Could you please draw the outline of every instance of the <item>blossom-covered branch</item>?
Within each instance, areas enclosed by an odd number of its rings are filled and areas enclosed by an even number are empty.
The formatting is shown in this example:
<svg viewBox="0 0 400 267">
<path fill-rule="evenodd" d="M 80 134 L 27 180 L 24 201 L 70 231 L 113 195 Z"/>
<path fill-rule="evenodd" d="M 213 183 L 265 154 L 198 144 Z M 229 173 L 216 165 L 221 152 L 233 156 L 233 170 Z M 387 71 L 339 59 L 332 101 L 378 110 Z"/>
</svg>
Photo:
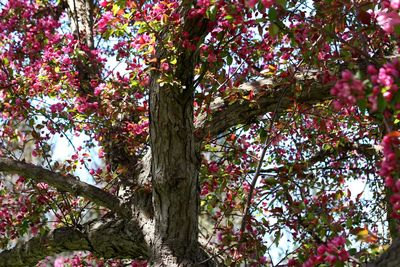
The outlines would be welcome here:
<svg viewBox="0 0 400 267">
<path fill-rule="evenodd" d="M 266 113 L 275 111 L 275 108 L 278 103 L 281 96 L 283 97 L 279 106 L 278 112 L 285 110 L 291 106 L 295 102 L 307 104 L 312 104 L 333 98 L 331 97 L 330 90 L 334 84 L 328 83 L 323 83 L 314 77 L 299 75 L 292 82 L 276 80 L 271 78 L 258 80 L 240 85 L 238 89 L 244 96 L 251 93 L 255 96 L 252 99 L 248 98 L 239 99 L 231 105 L 228 100 L 217 98 L 211 105 L 211 110 L 209 114 L 202 113 L 197 119 L 196 124 L 196 136 L 198 140 L 201 140 L 214 137 L 235 125 L 249 123 L 257 117 Z M 297 94 L 299 86 L 303 87 L 300 94 Z"/>
<path fill-rule="evenodd" d="M 120 202 L 117 197 L 101 189 L 94 186 L 78 180 L 77 178 L 71 175 L 65 175 L 51 171 L 35 165 L 7 158 L 0 158 L 0 172 L 13 173 L 32 179 L 37 182 L 43 182 L 58 189 L 58 190 L 67 192 L 84 197 L 103 207 L 107 208 L 123 216 L 127 215 L 128 211 L 124 207 L 120 205 Z"/>
</svg>

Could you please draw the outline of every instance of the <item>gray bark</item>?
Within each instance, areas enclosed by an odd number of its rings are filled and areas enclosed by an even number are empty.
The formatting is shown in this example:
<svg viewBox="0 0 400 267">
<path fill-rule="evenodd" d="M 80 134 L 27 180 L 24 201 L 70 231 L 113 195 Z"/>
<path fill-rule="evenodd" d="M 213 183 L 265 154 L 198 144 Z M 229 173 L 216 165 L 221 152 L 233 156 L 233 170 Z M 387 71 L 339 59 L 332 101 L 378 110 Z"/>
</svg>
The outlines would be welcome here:
<svg viewBox="0 0 400 267">
<path fill-rule="evenodd" d="M 197 184 L 198 172 L 200 164 L 199 159 L 196 155 L 193 122 L 193 92 L 192 88 L 181 89 L 160 87 L 155 76 L 151 85 L 150 106 L 150 130 L 152 153 L 152 172 L 153 200 L 155 219 L 155 242 L 153 250 L 156 266 L 193 266 L 196 259 L 192 257 L 198 253 L 197 237 L 198 233 L 198 199 Z"/>
<path fill-rule="evenodd" d="M 275 110 L 279 102 L 278 112 L 282 112 L 292 106 L 295 101 L 299 103 L 311 105 L 320 102 L 331 99 L 330 90 L 334 84 L 322 84 L 320 80 L 313 76 L 296 75 L 291 83 L 277 79 L 264 79 L 242 84 L 238 89 L 244 96 L 253 90 L 255 97 L 250 101 L 245 99 L 241 99 L 229 106 L 228 100 L 220 99 L 216 99 L 211 105 L 211 115 L 202 114 L 196 119 L 195 126 L 196 128 L 195 135 L 198 140 L 202 140 L 214 137 L 235 125 L 250 123 L 259 116 Z M 296 93 L 299 89 L 295 86 L 302 86 L 303 88 L 300 94 Z M 285 92 L 284 96 L 281 92 Z M 283 95 L 282 100 L 279 99 Z"/>
</svg>

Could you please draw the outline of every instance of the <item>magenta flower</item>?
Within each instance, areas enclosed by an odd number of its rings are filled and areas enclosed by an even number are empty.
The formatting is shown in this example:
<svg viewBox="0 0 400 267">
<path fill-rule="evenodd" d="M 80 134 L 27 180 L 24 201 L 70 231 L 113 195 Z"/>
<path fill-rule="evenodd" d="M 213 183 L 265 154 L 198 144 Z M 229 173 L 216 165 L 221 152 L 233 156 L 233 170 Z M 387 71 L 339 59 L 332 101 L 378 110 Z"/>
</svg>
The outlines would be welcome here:
<svg viewBox="0 0 400 267">
<path fill-rule="evenodd" d="M 384 10 L 382 10 L 377 13 L 377 18 L 376 18 L 378 23 L 383 30 L 388 33 L 393 33 L 394 31 L 395 26 L 399 25 L 400 23 L 400 16 L 397 12 L 391 11 L 389 13 L 387 9 Z"/>
</svg>

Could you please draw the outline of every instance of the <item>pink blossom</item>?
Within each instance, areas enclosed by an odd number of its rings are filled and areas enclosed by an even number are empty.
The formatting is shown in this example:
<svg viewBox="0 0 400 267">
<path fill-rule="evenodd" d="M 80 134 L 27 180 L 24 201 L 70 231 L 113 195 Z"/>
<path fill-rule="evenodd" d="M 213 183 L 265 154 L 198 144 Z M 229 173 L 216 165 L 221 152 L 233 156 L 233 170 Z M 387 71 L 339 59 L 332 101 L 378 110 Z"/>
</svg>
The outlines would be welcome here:
<svg viewBox="0 0 400 267">
<path fill-rule="evenodd" d="M 258 0 L 248 0 L 248 2 L 247 3 L 250 8 L 254 8 L 255 6 L 258 2 Z"/>
<path fill-rule="evenodd" d="M 208 168 L 210 172 L 215 173 L 217 172 L 219 168 L 218 167 L 217 163 L 215 162 L 213 162 L 209 164 Z"/>
<path fill-rule="evenodd" d="M 331 242 L 333 245 L 337 247 L 345 245 L 346 241 L 346 239 L 342 236 L 338 236 L 340 237 L 335 237 Z"/>
<path fill-rule="evenodd" d="M 107 7 L 108 3 L 106 0 L 104 0 L 100 2 L 100 6 L 105 7 L 103 8 Z"/>
<path fill-rule="evenodd" d="M 201 7 L 208 8 L 210 5 L 210 0 L 198 0 L 197 3 L 198 6 Z"/>
<path fill-rule="evenodd" d="M 215 54 L 214 53 L 210 53 L 207 58 L 207 60 L 209 63 L 213 63 L 217 61 L 217 58 Z"/>
<path fill-rule="evenodd" d="M 328 255 L 325 259 L 328 263 L 333 264 L 335 263 L 337 259 L 336 256 L 332 255 Z"/>
<path fill-rule="evenodd" d="M 394 9 L 399 9 L 400 7 L 400 0 L 391 0 L 390 5 L 391 8 Z"/>
<path fill-rule="evenodd" d="M 106 84 L 101 84 L 94 89 L 94 94 L 95 96 L 99 96 L 106 86 L 104 85 Z"/>
<path fill-rule="evenodd" d="M 388 11 L 387 9 L 383 10 L 382 10 L 377 13 L 377 18 L 376 18 L 378 23 L 385 32 L 389 33 L 393 33 L 394 31 L 394 27 L 400 24 L 400 15 L 396 12 L 392 11 Z"/>
<path fill-rule="evenodd" d="M 321 255 L 325 253 L 326 251 L 326 246 L 324 245 L 322 245 L 318 247 L 317 252 L 317 253 Z"/>
<path fill-rule="evenodd" d="M 169 69 L 170 68 L 168 63 L 165 62 L 161 64 L 161 69 L 164 71 L 168 71 Z"/>
<path fill-rule="evenodd" d="M 350 71 L 346 70 L 342 72 L 342 77 L 331 90 L 331 94 L 336 95 L 341 103 L 349 105 L 355 105 L 358 100 L 364 98 L 365 93 L 364 90 L 364 86 L 361 80 L 356 79 Z"/>
<path fill-rule="evenodd" d="M 264 256 L 260 257 L 260 258 L 258 262 L 261 264 L 266 264 L 267 262 L 267 258 Z"/>
<path fill-rule="evenodd" d="M 64 104 L 62 103 L 56 103 L 58 104 L 54 104 L 50 106 L 50 111 L 53 113 L 57 113 L 61 112 L 64 108 Z"/>
<path fill-rule="evenodd" d="M 113 12 L 107 11 L 109 12 L 104 13 L 100 20 L 99 20 L 98 24 L 98 28 L 100 32 L 105 32 L 107 27 L 109 23 L 113 18 L 114 17 L 112 13 Z"/>
<path fill-rule="evenodd" d="M 54 263 L 54 267 L 63 267 L 64 265 L 64 258 L 62 257 L 60 257 L 56 259 Z"/>
<path fill-rule="evenodd" d="M 268 8 L 272 6 L 274 2 L 274 0 L 261 0 L 261 1 L 264 6 L 264 7 Z"/>
<path fill-rule="evenodd" d="M 371 75 L 377 74 L 378 72 L 376 68 L 374 68 L 376 67 L 372 65 L 368 65 L 367 69 L 367 73 Z"/>
<path fill-rule="evenodd" d="M 38 182 L 37 187 L 42 190 L 47 190 L 48 189 L 48 185 L 45 183 L 39 183 Z"/>
</svg>

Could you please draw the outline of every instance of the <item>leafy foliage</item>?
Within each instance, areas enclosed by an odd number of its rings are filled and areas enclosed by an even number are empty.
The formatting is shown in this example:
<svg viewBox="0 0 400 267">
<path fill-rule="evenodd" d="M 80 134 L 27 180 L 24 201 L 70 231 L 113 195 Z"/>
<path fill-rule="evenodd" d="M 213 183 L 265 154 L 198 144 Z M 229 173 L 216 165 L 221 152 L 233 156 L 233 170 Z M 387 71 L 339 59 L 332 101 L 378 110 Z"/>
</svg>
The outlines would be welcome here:
<svg viewBox="0 0 400 267">
<path fill-rule="evenodd" d="M 367 262 L 385 250 L 390 241 L 398 236 L 398 222 L 400 218 L 399 141 L 399 82 L 400 64 L 397 59 L 400 18 L 400 1 L 331 1 L 251 0 L 145 1 L 139 0 L 103 1 L 96 3 L 90 13 L 94 44 L 86 41 L 90 33 L 74 26 L 74 12 L 68 11 L 67 2 L 10 0 L 1 3 L 0 20 L 0 152 L 2 156 L 39 164 L 52 171 L 89 177 L 91 182 L 118 196 L 124 180 L 149 149 L 149 85 L 157 82 L 163 90 L 187 91 L 183 81 L 194 81 L 194 124 L 211 122 L 215 114 L 235 105 L 246 105 L 256 109 L 264 98 L 274 95 L 273 109 L 258 116 L 242 115 L 244 119 L 213 136 L 206 133 L 201 143 L 200 198 L 201 236 L 218 251 L 218 255 L 227 266 L 243 263 L 253 266 L 286 263 L 290 266 L 311 266 Z M 10 248 L 20 237 L 40 235 L 58 226 L 78 226 L 90 217 L 104 215 L 106 211 L 81 197 L 55 190 L 42 183 L 37 184 L 28 177 L 5 176 L 0 181 L 0 249 Z M 61 262 L 73 266 L 102 265 L 105 260 L 77 253 L 75 258 Z M 54 153 L 55 143 L 64 138 L 75 149 L 73 154 L 59 161 Z M 316 83 L 330 86 L 332 96 L 323 91 L 308 102 L 306 96 Z M 242 85 L 268 78 L 274 87 L 246 87 Z M 365 187 L 355 196 L 349 185 L 356 182 Z M 193 74 L 188 72 L 193 54 L 197 59 Z M 86 138 L 83 145 L 75 147 L 74 137 Z M 140 259 L 129 263 L 133 266 L 145 265 Z M 124 263 L 116 259 L 112 266 Z M 278 257 L 277 247 L 284 249 Z"/>
</svg>

